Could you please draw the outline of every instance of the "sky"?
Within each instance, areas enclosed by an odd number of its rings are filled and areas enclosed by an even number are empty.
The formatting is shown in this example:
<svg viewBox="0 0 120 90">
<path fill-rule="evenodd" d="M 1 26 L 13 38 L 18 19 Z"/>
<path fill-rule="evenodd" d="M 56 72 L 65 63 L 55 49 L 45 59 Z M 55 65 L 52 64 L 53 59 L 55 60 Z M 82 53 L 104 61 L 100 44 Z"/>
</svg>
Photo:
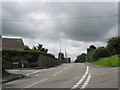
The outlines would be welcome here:
<svg viewBox="0 0 120 90">
<path fill-rule="evenodd" d="M 22 38 L 25 44 L 32 48 L 33 44 L 36 47 L 38 43 L 43 44 L 43 47 L 48 48 L 50 53 L 54 54 L 57 58 L 57 56 L 60 50 L 60 40 L 61 42 L 61 50 L 64 54 L 66 48 L 67 54 L 67 56 L 71 57 L 73 61 L 74 59 L 75 61 L 76 56 L 81 54 L 82 53 L 86 53 L 86 49 L 91 45 L 95 45 L 96 47 L 105 46 L 106 46 L 106 42 L 110 37 L 117 36 L 118 34 L 118 3 L 116 2 L 3 2 L 2 5 L 2 35 L 5 37 L 13 37 Z"/>
</svg>

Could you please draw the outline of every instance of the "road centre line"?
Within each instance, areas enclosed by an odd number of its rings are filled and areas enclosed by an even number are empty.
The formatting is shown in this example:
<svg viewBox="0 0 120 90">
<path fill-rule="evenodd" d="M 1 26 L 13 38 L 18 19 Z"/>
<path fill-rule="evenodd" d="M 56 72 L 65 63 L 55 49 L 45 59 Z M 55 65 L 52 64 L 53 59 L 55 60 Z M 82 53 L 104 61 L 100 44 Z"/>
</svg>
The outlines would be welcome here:
<svg viewBox="0 0 120 90">
<path fill-rule="evenodd" d="M 29 88 L 37 84 L 45 81 L 49 79 L 44 79 L 42 80 L 37 82 L 30 85 L 24 88 Z"/>
<path fill-rule="evenodd" d="M 41 69 L 43 70 L 39 70 L 29 74 L 26 74 L 26 76 L 29 76 L 36 73 L 46 70 L 47 69 Z M 70 64 L 69 66 L 64 69 L 66 69 L 70 66 L 72 65 Z M 60 73 L 62 72 L 61 70 Z M 57 74 L 57 73 L 56 72 L 56 74 Z M 59 73 L 58 72 L 58 74 L 59 74 Z"/>
<path fill-rule="evenodd" d="M 53 75 L 55 76 L 62 72 L 63 71 L 60 71 L 56 73 Z"/>
<path fill-rule="evenodd" d="M 29 74 L 26 74 L 26 76 L 29 76 L 36 73 L 46 70 L 47 69 L 44 69 L 40 70 L 33 72 Z M 64 69 L 65 70 L 70 66 L 72 65 L 70 64 L 69 66 Z M 61 72 L 60 71 L 60 73 L 61 73 Z M 55 76 L 56 76 L 56 75 L 55 74 Z"/>
<path fill-rule="evenodd" d="M 40 70 L 33 72 L 29 74 L 26 74 L 26 76 L 27 76 L 40 72 L 45 70 L 47 69 L 44 69 Z"/>
<path fill-rule="evenodd" d="M 60 73 L 64 70 L 65 70 L 70 66 L 72 65 L 67 66 L 65 69 L 64 69 L 54 74 L 54 76 L 58 75 Z"/>
<path fill-rule="evenodd" d="M 69 67 L 67 67 L 63 70 L 65 70 Z"/>
<path fill-rule="evenodd" d="M 89 68 L 89 67 L 88 65 L 85 73 L 81 79 L 71 88 L 74 89 L 75 89 L 81 84 L 88 74 Z"/>
<path fill-rule="evenodd" d="M 71 64 L 64 69 L 65 71 L 69 66 L 70 68 Z"/>
<path fill-rule="evenodd" d="M 45 81 L 49 79 L 44 79 L 40 81 L 33 84 L 26 87 L 24 88 L 28 88 L 33 86 L 37 84 Z M 29 74 L 27 74 L 27 76 L 37 73 L 41 71 L 47 70 L 45 69 L 41 70 L 39 70 Z M 56 73 L 53 75 L 55 76 L 61 73 L 63 71 L 60 71 Z M 69 66 L 71 66 L 70 64 L 67 68 L 66 66 L 66 70 Z"/>
<path fill-rule="evenodd" d="M 72 65 L 70 64 L 68 67 L 70 67 Z"/>
<path fill-rule="evenodd" d="M 86 80 L 82 86 L 81 89 L 84 89 L 88 84 L 91 78 L 91 74 L 89 74 Z"/>
</svg>

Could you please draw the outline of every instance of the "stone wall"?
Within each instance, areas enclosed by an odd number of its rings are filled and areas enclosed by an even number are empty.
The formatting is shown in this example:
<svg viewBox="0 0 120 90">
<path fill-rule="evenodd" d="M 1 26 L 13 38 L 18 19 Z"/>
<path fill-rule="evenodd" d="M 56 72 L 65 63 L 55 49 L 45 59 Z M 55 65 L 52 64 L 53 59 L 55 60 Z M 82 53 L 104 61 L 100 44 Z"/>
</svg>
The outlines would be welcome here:
<svg viewBox="0 0 120 90">
<path fill-rule="evenodd" d="M 38 67 L 46 68 L 55 66 L 60 64 L 59 60 L 55 58 L 48 56 L 43 55 L 41 54 L 38 58 L 37 62 L 36 62 Z"/>
</svg>

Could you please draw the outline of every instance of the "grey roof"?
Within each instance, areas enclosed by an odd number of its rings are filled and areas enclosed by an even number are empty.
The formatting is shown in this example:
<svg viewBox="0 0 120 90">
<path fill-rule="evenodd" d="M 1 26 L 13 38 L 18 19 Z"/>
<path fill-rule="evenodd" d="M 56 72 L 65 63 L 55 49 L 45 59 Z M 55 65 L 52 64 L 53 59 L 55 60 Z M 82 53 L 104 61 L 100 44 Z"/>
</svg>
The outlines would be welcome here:
<svg viewBox="0 0 120 90">
<path fill-rule="evenodd" d="M 6 48 L 15 49 L 22 49 L 22 48 L 24 45 L 23 40 L 20 38 L 2 38 L 2 48 Z"/>
</svg>

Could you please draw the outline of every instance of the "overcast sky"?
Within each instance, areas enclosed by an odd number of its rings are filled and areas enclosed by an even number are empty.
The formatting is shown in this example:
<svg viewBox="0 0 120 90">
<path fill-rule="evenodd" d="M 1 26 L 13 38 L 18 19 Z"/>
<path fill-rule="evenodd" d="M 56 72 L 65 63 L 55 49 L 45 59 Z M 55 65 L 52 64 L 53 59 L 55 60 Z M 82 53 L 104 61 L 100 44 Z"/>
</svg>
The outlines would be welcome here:
<svg viewBox="0 0 120 90">
<path fill-rule="evenodd" d="M 87 2 L 83 3 L 79 2 L 74 3 L 72 2 L 41 2 L 37 3 L 31 2 L 32 3 L 24 2 L 5 2 L 3 3 L 2 4 L 2 32 L 4 36 L 9 37 L 21 37 L 24 41 L 25 44 L 31 47 L 34 45 L 36 46 L 39 43 L 43 44 L 45 48 L 48 48 L 50 53 L 53 53 L 56 57 L 60 49 L 60 41 L 61 39 L 62 52 L 64 52 L 66 48 L 68 56 L 70 56 L 73 60 L 77 57 L 76 56 L 82 53 L 86 53 L 86 49 L 92 44 L 96 46 L 96 47 L 101 46 L 105 46 L 108 38 L 115 36 L 118 34 L 118 7 L 118 3 L 116 3 L 110 2 L 112 3 L 104 2 L 103 3 L 97 2 L 98 3 L 91 2 Z"/>
</svg>

